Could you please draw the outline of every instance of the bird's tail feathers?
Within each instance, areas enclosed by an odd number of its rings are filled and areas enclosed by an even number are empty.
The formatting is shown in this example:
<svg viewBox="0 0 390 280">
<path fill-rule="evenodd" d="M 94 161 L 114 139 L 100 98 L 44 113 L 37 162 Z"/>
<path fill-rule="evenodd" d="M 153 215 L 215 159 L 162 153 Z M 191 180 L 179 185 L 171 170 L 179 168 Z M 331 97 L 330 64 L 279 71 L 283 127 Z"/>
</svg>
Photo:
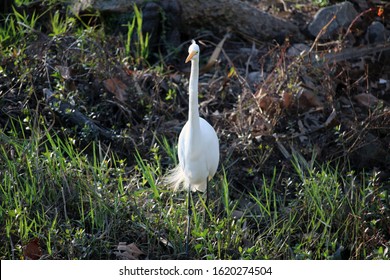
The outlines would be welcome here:
<svg viewBox="0 0 390 280">
<path fill-rule="evenodd" d="M 169 171 L 168 172 L 165 176 L 164 179 L 164 183 L 174 191 L 180 191 L 186 188 L 185 183 L 185 178 L 184 173 L 180 165 L 177 165 L 177 166 Z"/>
<path fill-rule="evenodd" d="M 169 171 L 168 172 L 165 176 L 163 180 L 164 184 L 170 188 L 175 192 L 183 191 L 187 191 L 191 186 L 191 191 L 194 192 L 196 191 L 205 192 L 206 190 L 207 183 L 205 182 L 201 184 L 193 184 L 190 186 L 186 180 L 184 172 L 179 164 L 176 167 Z"/>
</svg>

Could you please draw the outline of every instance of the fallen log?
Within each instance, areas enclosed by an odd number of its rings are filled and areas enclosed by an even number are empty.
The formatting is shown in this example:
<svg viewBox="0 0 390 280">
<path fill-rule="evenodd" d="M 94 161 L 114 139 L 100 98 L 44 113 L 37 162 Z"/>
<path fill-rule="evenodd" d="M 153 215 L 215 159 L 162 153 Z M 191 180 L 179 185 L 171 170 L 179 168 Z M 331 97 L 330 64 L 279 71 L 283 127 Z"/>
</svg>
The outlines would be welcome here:
<svg viewBox="0 0 390 280">
<path fill-rule="evenodd" d="M 188 29 L 193 26 L 201 28 L 212 28 L 224 33 L 229 29 L 236 33 L 253 40 L 260 40 L 283 39 L 289 35 L 292 41 L 299 40 L 303 40 L 303 36 L 300 32 L 297 26 L 292 23 L 273 16 L 256 8 L 248 3 L 236 0 L 211 0 L 207 1 L 201 0 L 179 0 L 182 11 L 182 23 L 184 28 Z"/>
<path fill-rule="evenodd" d="M 96 124 L 88 117 L 76 109 L 71 105 L 67 102 L 59 99 L 56 96 L 50 89 L 44 88 L 43 91 L 45 98 L 46 103 L 50 106 L 53 111 L 64 121 L 76 127 L 79 132 L 82 132 L 85 137 L 90 140 L 96 139 L 101 137 L 105 139 L 112 140 L 118 139 L 118 136 L 112 131 L 108 129 L 100 127 Z"/>
<path fill-rule="evenodd" d="M 287 21 L 273 16 L 256 8 L 248 3 L 237 0 L 157 0 L 152 3 L 163 9 L 166 14 L 170 14 L 176 25 L 180 25 L 180 31 L 189 34 L 193 34 L 194 30 L 200 28 L 213 31 L 222 34 L 231 31 L 251 40 L 260 41 L 276 39 L 283 39 L 288 36 L 291 41 L 302 41 L 304 37 L 296 25 Z M 102 12 L 116 12 L 125 13 L 132 10 L 134 4 L 141 7 L 148 4 L 149 0 L 73 0 L 73 10 L 77 13 L 90 9 Z M 172 10 L 176 10 L 177 6 L 177 15 L 172 15 Z"/>
<path fill-rule="evenodd" d="M 312 52 L 307 53 L 303 55 L 305 62 L 309 62 L 313 66 L 317 67 L 325 64 L 330 64 L 348 60 L 366 57 L 374 55 L 378 53 L 390 52 L 390 43 L 380 43 L 378 44 L 361 46 L 348 48 L 344 49 L 337 53 Z"/>
</svg>

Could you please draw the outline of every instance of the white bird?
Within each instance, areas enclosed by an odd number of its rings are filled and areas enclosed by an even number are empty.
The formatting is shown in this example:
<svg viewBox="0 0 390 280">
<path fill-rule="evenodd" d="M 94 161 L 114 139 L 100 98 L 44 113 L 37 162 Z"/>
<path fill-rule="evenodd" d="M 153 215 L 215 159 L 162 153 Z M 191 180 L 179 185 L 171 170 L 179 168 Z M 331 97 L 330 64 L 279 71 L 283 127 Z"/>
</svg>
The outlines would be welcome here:
<svg viewBox="0 0 390 280">
<path fill-rule="evenodd" d="M 192 212 L 190 205 L 191 191 L 207 191 L 206 202 L 207 206 L 208 194 L 208 181 L 215 175 L 219 162 L 219 143 L 217 135 L 212 126 L 205 120 L 199 116 L 198 101 L 199 58 L 200 52 L 199 47 L 193 39 L 188 51 L 188 56 L 185 62 L 191 61 L 191 69 L 189 85 L 189 107 L 188 120 L 180 132 L 178 143 L 178 151 L 179 165 L 169 172 L 164 181 L 176 191 L 184 190 L 188 191 L 188 220 L 186 238 L 186 252 L 188 255 L 188 238 L 190 231 L 190 219 Z"/>
</svg>

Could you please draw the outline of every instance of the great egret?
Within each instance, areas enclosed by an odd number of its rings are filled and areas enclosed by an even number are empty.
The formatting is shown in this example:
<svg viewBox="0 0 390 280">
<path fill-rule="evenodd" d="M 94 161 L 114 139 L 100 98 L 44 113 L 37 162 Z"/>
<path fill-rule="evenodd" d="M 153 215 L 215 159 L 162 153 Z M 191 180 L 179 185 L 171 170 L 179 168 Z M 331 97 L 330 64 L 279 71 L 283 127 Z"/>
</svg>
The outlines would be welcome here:
<svg viewBox="0 0 390 280">
<path fill-rule="evenodd" d="M 190 205 L 191 195 L 191 191 L 207 191 L 206 198 L 206 206 L 208 198 L 208 182 L 215 175 L 219 161 L 219 142 L 215 131 L 211 125 L 205 120 L 199 116 L 198 103 L 199 56 L 200 52 L 199 47 L 193 39 L 188 51 L 188 56 L 185 61 L 186 63 L 191 61 L 191 69 L 189 85 L 189 107 L 188 120 L 180 132 L 178 143 L 178 151 L 179 165 L 169 172 L 166 178 L 166 183 L 172 187 L 176 191 L 184 190 L 188 191 L 188 204 L 186 242 L 186 253 L 188 256 L 188 248 L 192 210 Z"/>
</svg>

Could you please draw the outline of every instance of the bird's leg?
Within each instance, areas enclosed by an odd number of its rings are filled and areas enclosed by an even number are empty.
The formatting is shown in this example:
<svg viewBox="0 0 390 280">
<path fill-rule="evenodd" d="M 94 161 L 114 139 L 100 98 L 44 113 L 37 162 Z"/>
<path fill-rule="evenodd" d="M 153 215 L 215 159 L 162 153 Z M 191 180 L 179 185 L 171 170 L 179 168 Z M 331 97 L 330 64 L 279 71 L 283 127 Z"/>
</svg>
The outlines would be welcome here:
<svg viewBox="0 0 390 280">
<path fill-rule="evenodd" d="M 205 217 L 204 222 L 208 221 L 209 200 L 209 180 L 206 180 L 206 198 L 205 205 L 206 209 L 205 210 Z"/>
<path fill-rule="evenodd" d="M 206 180 L 206 207 L 208 210 L 209 195 L 209 180 Z"/>
<path fill-rule="evenodd" d="M 188 200 L 187 205 L 188 203 L 187 216 L 187 225 L 186 240 L 185 247 L 187 257 L 189 253 L 189 243 L 190 227 L 192 211 L 191 204 L 191 186 L 189 186 L 188 195 Z"/>
</svg>

